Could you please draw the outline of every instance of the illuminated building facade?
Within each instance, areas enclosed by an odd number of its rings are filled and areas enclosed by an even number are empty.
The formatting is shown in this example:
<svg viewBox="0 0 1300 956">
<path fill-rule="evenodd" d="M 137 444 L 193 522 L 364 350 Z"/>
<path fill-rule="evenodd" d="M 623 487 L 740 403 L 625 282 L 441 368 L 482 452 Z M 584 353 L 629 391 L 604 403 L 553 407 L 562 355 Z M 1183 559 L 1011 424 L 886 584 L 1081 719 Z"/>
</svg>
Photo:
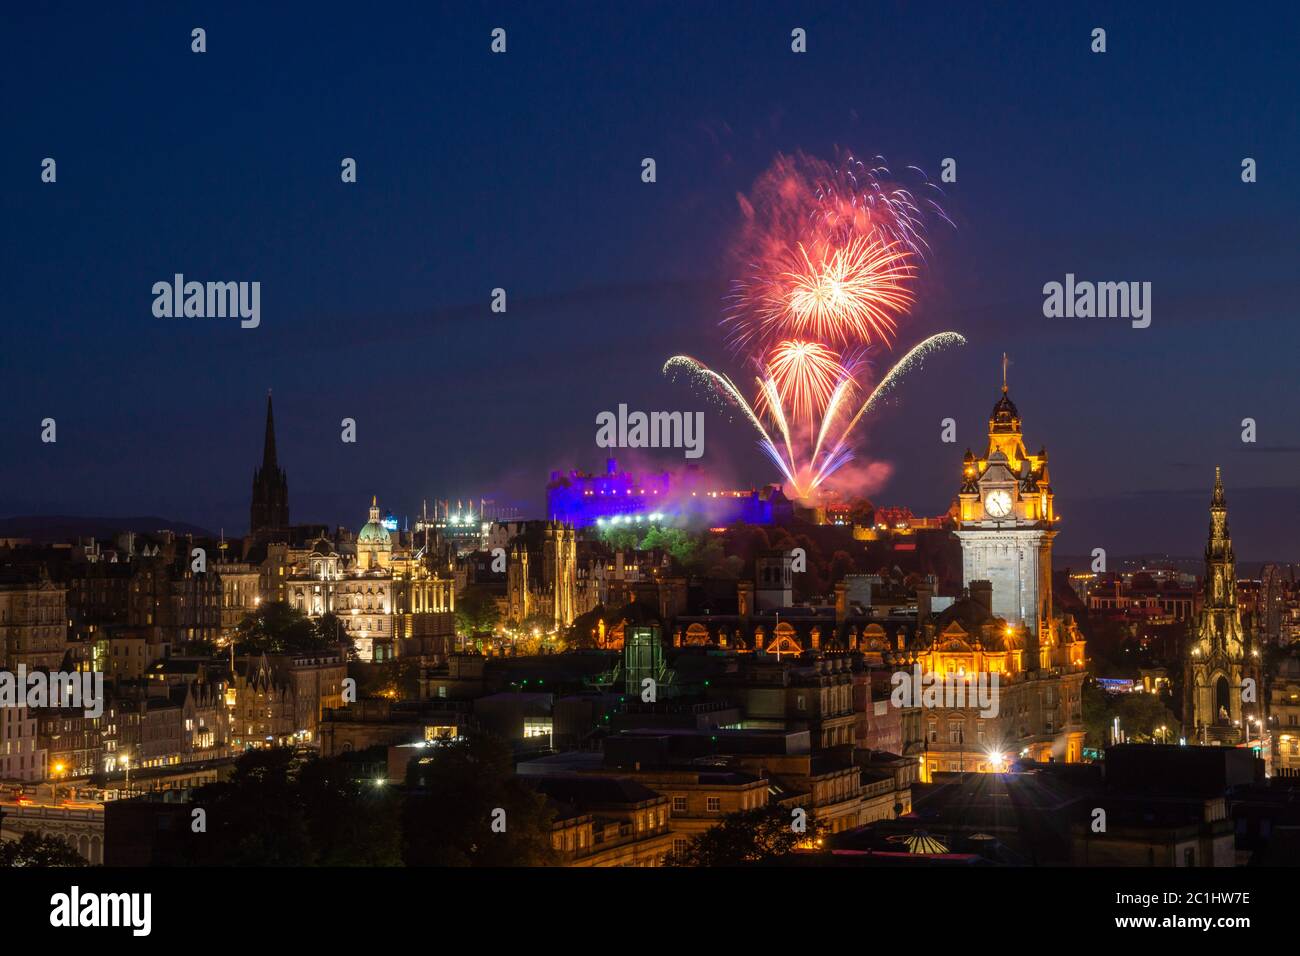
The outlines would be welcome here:
<svg viewBox="0 0 1300 956">
<path fill-rule="evenodd" d="M 1279 662 L 1277 671 L 1270 684 L 1268 714 L 1268 724 L 1271 740 L 1271 746 L 1268 753 L 1271 773 L 1280 776 L 1300 776 L 1300 658 L 1293 654 L 1289 654 Z"/>
<path fill-rule="evenodd" d="M 45 779 L 47 772 L 47 751 L 39 747 L 37 712 L 24 706 L 0 708 L 0 781 L 40 782 Z"/>
<path fill-rule="evenodd" d="M 319 538 L 308 552 L 287 551 L 286 600 L 312 619 L 333 613 L 339 619 L 341 628 L 354 640 L 359 658 L 369 661 L 387 660 L 405 653 L 445 653 L 454 628 L 452 620 L 454 609 L 453 578 L 441 574 L 420 548 L 396 542 L 381 518 L 377 498 L 372 498 L 368 520 L 355 537 L 355 555 L 346 554 L 326 537 Z"/>
<path fill-rule="evenodd" d="M 507 601 L 509 622 L 518 625 L 530 618 L 544 617 L 557 628 L 567 628 L 578 614 L 577 591 L 578 573 L 576 531 L 572 526 L 556 521 L 527 522 L 511 546 L 507 566 Z"/>
<path fill-rule="evenodd" d="M 989 419 L 989 443 L 986 455 L 977 459 L 968 448 L 963 465 L 962 483 L 958 498 L 959 537 L 963 555 L 963 586 L 980 579 L 993 584 L 993 612 L 1017 628 L 1023 627 L 1034 636 L 1046 635 L 1052 621 L 1051 552 L 1056 519 L 1045 448 L 1036 455 L 1027 454 L 1021 432 L 1021 419 L 1004 382 L 1001 396 Z"/>
<path fill-rule="evenodd" d="M 0 577 L 0 666 L 12 671 L 22 664 L 31 669 L 58 669 L 63 659 L 68 629 L 67 589 L 51 581 L 47 574 L 16 571 Z"/>
<path fill-rule="evenodd" d="M 1193 625 L 1184 658 L 1184 732 L 1190 743 L 1235 745 L 1248 739 L 1249 721 L 1261 719 L 1259 700 L 1262 690 L 1250 658 L 1249 637 L 1243 626 L 1238 602 L 1234 555 L 1227 518 L 1227 507 L 1220 469 L 1216 467 L 1215 484 L 1210 507 L 1211 521 L 1205 554 L 1206 566 L 1201 607 Z M 1254 700 L 1244 707 L 1245 679 L 1253 679 Z"/>
<path fill-rule="evenodd" d="M 1018 756 L 1041 761 L 1080 762 L 1085 734 L 1082 710 L 1082 686 L 1085 675 L 1085 643 L 1072 618 L 1053 615 L 1051 553 L 1056 517 L 1045 449 L 1032 456 L 1025 451 L 1019 413 L 1009 397 L 1004 368 L 1003 392 L 990 417 L 988 449 L 982 458 L 966 452 L 956 505 L 963 559 L 963 596 L 920 627 L 913 651 L 922 672 L 976 687 L 982 682 L 994 696 L 995 708 L 966 705 L 927 707 L 923 713 L 927 778 L 933 771 L 1000 771 Z"/>
</svg>

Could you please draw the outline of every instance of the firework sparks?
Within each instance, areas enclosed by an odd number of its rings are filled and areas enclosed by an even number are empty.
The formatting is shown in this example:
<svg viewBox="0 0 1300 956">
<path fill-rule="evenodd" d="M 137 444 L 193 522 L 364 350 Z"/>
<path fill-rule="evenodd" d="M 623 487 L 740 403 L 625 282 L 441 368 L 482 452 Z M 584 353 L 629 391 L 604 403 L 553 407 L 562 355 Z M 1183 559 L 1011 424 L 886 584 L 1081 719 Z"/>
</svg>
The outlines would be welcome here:
<svg viewBox="0 0 1300 956">
<path fill-rule="evenodd" d="M 733 282 L 722 323 L 733 351 L 742 352 L 757 371 L 755 400 L 748 401 L 731 379 L 686 356 L 673 357 L 664 367 L 665 374 L 684 371 L 715 398 L 744 415 L 760 434 L 760 446 L 777 466 L 796 497 L 808 497 L 837 469 L 852 459 L 854 428 L 931 353 L 966 341 L 955 333 L 939 333 L 913 348 L 881 379 L 854 415 L 851 408 L 869 385 L 859 379 L 866 367 L 857 358 L 866 347 L 890 344 L 916 301 L 911 286 L 930 251 L 925 239 L 925 220 L 931 216 L 952 224 L 933 196 L 939 192 L 916 170 L 922 181 L 914 188 L 904 184 L 878 158 L 872 166 L 844 154 L 833 164 L 799 154 L 779 157 L 747 197 L 739 197 L 744 222 L 733 253 L 741 278 Z"/>
<path fill-rule="evenodd" d="M 838 386 L 850 373 L 841 363 L 839 354 L 818 342 L 794 340 L 780 342 L 773 350 L 767 362 L 768 377 L 774 384 L 776 402 L 766 401 L 769 411 L 773 406 L 789 405 L 797 419 L 811 421 L 826 404 Z"/>
<path fill-rule="evenodd" d="M 878 403 L 894 391 L 910 371 L 920 369 L 929 356 L 947 348 L 966 344 L 966 339 L 956 332 L 943 332 L 931 336 L 915 346 L 896 363 L 872 391 L 861 408 L 843 428 L 838 438 L 815 475 L 815 484 L 819 483 L 836 469 L 851 459 L 851 450 L 848 444 L 853 431 L 860 420 L 877 407 Z"/>
<path fill-rule="evenodd" d="M 920 182 L 910 188 L 891 173 L 882 157 L 875 157 L 875 166 L 869 166 L 848 153 L 835 164 L 805 160 L 811 167 L 817 206 L 816 216 L 824 229 L 844 240 L 853 235 L 874 234 L 908 249 L 919 259 L 924 260 L 930 251 L 925 238 L 925 217 L 930 214 L 949 225 L 953 225 L 935 197 L 941 196 L 940 191 L 926 180 L 923 172 L 915 167 L 907 167 L 905 172 Z"/>
<path fill-rule="evenodd" d="M 696 359 L 682 355 L 671 358 L 664 366 L 665 375 L 685 370 L 697 385 L 722 398 L 730 406 L 741 412 L 758 432 L 762 449 L 777 466 L 798 497 L 806 497 L 837 469 L 852 459 L 852 436 L 857 424 L 899 386 L 909 373 L 920 369 L 927 358 L 940 351 L 967 343 L 963 336 L 954 332 L 944 332 L 930 336 L 903 356 L 880 381 L 856 414 L 848 419 L 843 410 L 857 383 L 850 377 L 842 379 L 830 395 L 826 403 L 817 440 L 805 464 L 801 465 L 791 438 L 781 393 L 772 378 L 760 380 L 760 404 L 773 426 L 771 431 L 763 424 L 763 418 L 745 399 L 729 378 L 708 368 Z M 782 439 L 779 445 L 773 438 L 773 432 Z"/>
<path fill-rule="evenodd" d="M 801 243 L 798 247 L 800 269 L 780 275 L 780 280 L 789 287 L 782 302 L 775 303 L 777 315 L 782 319 L 786 316 L 797 334 L 818 337 L 842 346 L 858 341 L 866 343 L 879 338 L 887 341 L 896 329 L 894 314 L 903 312 L 912 305 L 913 297 L 904 284 L 914 276 L 908 252 L 897 244 L 855 238 L 846 246 L 814 258 Z"/>
</svg>

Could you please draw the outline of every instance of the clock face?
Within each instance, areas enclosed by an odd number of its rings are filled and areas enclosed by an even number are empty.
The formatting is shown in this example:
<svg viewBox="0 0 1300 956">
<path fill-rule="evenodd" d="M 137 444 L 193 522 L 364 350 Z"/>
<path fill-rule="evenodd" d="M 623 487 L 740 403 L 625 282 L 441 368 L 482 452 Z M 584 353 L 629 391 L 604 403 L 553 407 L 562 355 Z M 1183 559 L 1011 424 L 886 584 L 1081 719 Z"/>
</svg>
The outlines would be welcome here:
<svg viewBox="0 0 1300 956">
<path fill-rule="evenodd" d="M 995 490 L 988 493 L 985 502 L 985 510 L 991 516 L 996 518 L 1005 517 L 1012 511 L 1012 498 L 1007 490 Z"/>
</svg>

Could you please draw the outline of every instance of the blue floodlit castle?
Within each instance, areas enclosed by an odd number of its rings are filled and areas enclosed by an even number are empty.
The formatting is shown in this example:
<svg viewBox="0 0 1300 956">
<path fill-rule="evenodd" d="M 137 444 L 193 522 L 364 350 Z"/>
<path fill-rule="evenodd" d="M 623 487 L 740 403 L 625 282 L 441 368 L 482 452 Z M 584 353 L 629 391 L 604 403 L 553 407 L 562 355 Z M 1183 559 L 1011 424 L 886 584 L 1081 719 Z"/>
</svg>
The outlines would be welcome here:
<svg viewBox="0 0 1300 956">
<path fill-rule="evenodd" d="M 744 490 L 722 489 L 710 483 L 697 467 L 689 466 L 679 475 L 668 472 L 636 474 L 618 469 L 617 461 L 610 457 L 603 475 L 576 471 L 552 473 L 547 488 L 547 513 L 550 520 L 565 522 L 579 528 L 606 525 L 660 523 L 722 526 L 741 521 L 752 524 L 769 525 L 789 517 L 793 507 L 778 486 Z"/>
</svg>

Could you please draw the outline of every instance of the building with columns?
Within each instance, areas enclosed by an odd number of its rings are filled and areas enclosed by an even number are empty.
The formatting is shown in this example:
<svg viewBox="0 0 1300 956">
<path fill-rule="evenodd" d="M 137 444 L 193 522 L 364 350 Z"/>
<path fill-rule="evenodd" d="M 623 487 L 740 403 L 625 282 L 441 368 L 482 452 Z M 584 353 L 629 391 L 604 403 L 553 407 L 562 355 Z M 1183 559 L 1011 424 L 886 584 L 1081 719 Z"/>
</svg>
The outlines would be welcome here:
<svg viewBox="0 0 1300 956">
<path fill-rule="evenodd" d="M 367 521 L 356 535 L 353 554 L 322 535 L 307 551 L 286 550 L 285 601 L 312 618 L 335 614 L 343 631 L 354 640 L 360 659 L 377 662 L 400 656 L 436 656 L 448 654 L 454 633 L 454 578 L 412 540 L 403 544 L 384 524 L 377 498 L 373 496 Z"/>
</svg>

